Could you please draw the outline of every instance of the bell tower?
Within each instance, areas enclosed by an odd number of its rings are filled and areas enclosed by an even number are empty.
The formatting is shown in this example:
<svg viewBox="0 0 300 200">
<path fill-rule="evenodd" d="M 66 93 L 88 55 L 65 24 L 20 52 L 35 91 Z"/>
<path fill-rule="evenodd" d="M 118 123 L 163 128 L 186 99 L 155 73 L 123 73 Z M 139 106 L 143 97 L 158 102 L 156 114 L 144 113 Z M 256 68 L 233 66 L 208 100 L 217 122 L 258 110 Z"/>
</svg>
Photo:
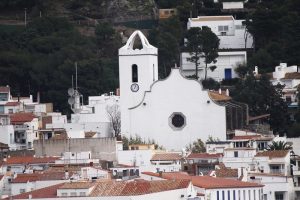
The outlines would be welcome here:
<svg viewBox="0 0 300 200">
<path fill-rule="evenodd" d="M 121 132 L 125 134 L 130 132 L 129 128 L 130 128 L 129 108 L 131 108 L 137 105 L 142 101 L 145 91 L 149 90 L 152 83 L 158 80 L 158 67 L 157 52 L 157 48 L 149 44 L 147 39 L 141 31 L 137 30 L 130 36 L 127 42 L 123 47 L 119 49 L 119 79 L 120 87 L 121 109 Z M 138 36 L 140 40 L 142 48 L 140 49 L 134 49 L 134 45 Z"/>
</svg>

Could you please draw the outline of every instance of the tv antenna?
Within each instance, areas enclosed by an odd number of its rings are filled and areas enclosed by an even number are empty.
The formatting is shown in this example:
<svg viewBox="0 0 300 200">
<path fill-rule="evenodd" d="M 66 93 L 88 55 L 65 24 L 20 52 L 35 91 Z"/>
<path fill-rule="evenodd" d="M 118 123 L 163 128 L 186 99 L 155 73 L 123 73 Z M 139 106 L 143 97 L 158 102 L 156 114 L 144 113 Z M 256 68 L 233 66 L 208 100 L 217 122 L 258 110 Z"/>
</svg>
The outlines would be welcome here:
<svg viewBox="0 0 300 200">
<path fill-rule="evenodd" d="M 77 62 L 75 62 L 75 89 L 74 86 L 73 74 L 72 77 L 72 87 L 68 89 L 68 93 L 69 97 L 68 99 L 68 103 L 71 107 L 71 110 L 76 114 L 81 112 L 83 103 L 83 95 L 81 94 L 80 93 L 78 89 L 78 83 L 77 78 L 78 80 Z"/>
</svg>

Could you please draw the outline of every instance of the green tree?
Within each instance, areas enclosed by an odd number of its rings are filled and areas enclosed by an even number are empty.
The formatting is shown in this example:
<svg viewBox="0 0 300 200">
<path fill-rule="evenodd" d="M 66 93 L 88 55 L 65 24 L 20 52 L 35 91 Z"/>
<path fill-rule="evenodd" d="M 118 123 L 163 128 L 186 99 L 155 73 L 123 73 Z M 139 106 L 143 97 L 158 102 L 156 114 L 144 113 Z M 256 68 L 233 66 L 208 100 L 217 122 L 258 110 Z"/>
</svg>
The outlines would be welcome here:
<svg viewBox="0 0 300 200">
<path fill-rule="evenodd" d="M 268 149 L 269 151 L 280 150 L 291 150 L 292 148 L 292 146 L 283 141 L 273 141 L 272 144 L 268 145 Z"/>
<path fill-rule="evenodd" d="M 202 29 L 198 27 L 194 27 L 192 28 L 191 28 L 187 31 L 186 36 L 187 41 L 185 45 L 186 45 L 186 49 L 190 55 L 191 57 L 186 59 L 189 61 L 194 63 L 195 65 L 195 75 L 197 79 L 199 78 L 198 74 L 198 70 L 200 63 L 200 59 L 203 58 L 205 63 L 205 76 L 204 80 L 206 80 L 207 76 L 208 64 L 213 63 L 215 63 L 218 56 L 219 39 L 218 38 L 211 30 L 211 29 L 207 27 L 203 27 Z M 216 67 L 214 66 L 209 67 L 213 71 Z"/>
<path fill-rule="evenodd" d="M 248 104 L 249 108 L 249 115 L 254 116 L 270 113 L 270 124 L 273 131 L 281 134 L 286 133 L 289 122 L 289 117 L 287 111 L 287 105 L 282 98 L 282 92 L 283 86 L 280 85 L 274 86 L 270 83 L 268 76 L 264 75 L 257 79 L 251 74 L 245 78 L 239 81 L 236 85 L 235 90 L 232 91 L 232 96 L 234 100 Z"/>
<path fill-rule="evenodd" d="M 186 147 L 186 151 L 189 151 L 193 153 L 202 153 L 206 152 L 206 149 L 205 145 L 201 139 L 197 139 L 197 140 L 187 146 Z"/>
</svg>

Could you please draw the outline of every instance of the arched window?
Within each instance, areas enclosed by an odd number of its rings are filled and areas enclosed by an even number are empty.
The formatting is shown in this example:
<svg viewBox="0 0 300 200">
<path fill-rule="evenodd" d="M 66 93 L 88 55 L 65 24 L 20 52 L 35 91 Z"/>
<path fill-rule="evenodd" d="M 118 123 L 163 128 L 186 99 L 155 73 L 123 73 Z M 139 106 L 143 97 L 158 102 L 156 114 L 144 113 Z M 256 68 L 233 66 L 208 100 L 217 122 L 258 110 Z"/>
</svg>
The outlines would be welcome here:
<svg viewBox="0 0 300 200">
<path fill-rule="evenodd" d="M 132 82 L 138 82 L 138 66 L 135 64 L 133 64 L 132 67 Z"/>
</svg>

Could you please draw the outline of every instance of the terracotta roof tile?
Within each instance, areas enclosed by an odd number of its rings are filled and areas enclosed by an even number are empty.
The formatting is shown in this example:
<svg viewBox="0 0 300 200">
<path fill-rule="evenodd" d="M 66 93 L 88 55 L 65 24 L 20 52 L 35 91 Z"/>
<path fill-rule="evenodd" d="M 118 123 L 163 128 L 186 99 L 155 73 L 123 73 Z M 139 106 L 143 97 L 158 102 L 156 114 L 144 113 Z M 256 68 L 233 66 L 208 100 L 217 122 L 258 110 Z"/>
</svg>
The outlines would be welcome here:
<svg viewBox="0 0 300 200">
<path fill-rule="evenodd" d="M 201 158 L 205 159 L 214 158 L 220 158 L 224 155 L 221 153 L 212 154 L 206 153 L 192 153 L 187 157 L 188 159 Z"/>
<path fill-rule="evenodd" d="M 7 106 L 16 106 L 20 105 L 20 102 L 8 102 L 4 105 Z"/>
<path fill-rule="evenodd" d="M 235 177 L 233 178 L 238 178 L 238 169 L 232 169 L 227 167 L 222 163 L 219 164 L 220 169 L 217 169 L 215 170 L 216 174 L 217 177 L 230 178 Z"/>
<path fill-rule="evenodd" d="M 228 101 L 232 99 L 231 97 L 224 94 L 220 94 L 217 92 L 213 91 L 209 91 L 208 93 L 211 99 L 215 101 Z"/>
<path fill-rule="evenodd" d="M 59 157 L 42 157 L 24 156 L 21 156 L 17 157 L 13 157 L 7 158 L 7 161 L 5 163 L 8 165 L 26 164 L 31 164 L 48 163 L 54 163 L 56 162 L 54 161 L 59 159 Z"/>
<path fill-rule="evenodd" d="M 282 79 L 300 79 L 300 73 L 298 72 L 293 72 L 291 73 L 286 73 L 284 78 Z"/>
<path fill-rule="evenodd" d="M 56 198 L 57 196 L 57 189 L 63 185 L 65 183 L 61 183 L 61 184 L 54 185 L 49 187 L 47 187 L 40 189 L 29 192 L 23 193 L 18 195 L 12 196 L 12 199 L 29 199 L 29 196 L 30 194 L 32 199 L 45 198 Z M 5 199 L 10 199 L 9 197 Z"/>
<path fill-rule="evenodd" d="M 265 115 L 253 116 L 249 116 L 249 121 L 253 121 L 259 119 L 269 118 L 270 116 L 270 114 L 263 114 Z"/>
<path fill-rule="evenodd" d="M 71 183 L 66 183 L 59 188 L 60 189 L 87 189 L 92 187 L 95 186 L 95 183 L 91 182 L 69 182 Z"/>
<path fill-rule="evenodd" d="M 95 136 L 96 134 L 96 132 L 85 132 L 85 138 L 91 138 Z"/>
<path fill-rule="evenodd" d="M 260 135 L 244 135 L 240 136 L 235 136 L 230 140 L 254 140 L 252 139 L 256 140 L 254 139 L 259 138 L 262 136 Z"/>
<path fill-rule="evenodd" d="M 192 21 L 222 21 L 233 20 L 233 17 L 231 16 L 203 16 L 196 18 L 192 18 Z"/>
<path fill-rule="evenodd" d="M 175 160 L 179 160 L 183 157 L 179 154 L 181 153 L 157 153 L 153 155 L 151 159 L 153 161 L 164 161 Z"/>
<path fill-rule="evenodd" d="M 114 182 L 111 181 L 107 182 L 101 182 L 96 185 L 90 196 L 131 196 L 147 194 L 160 192 L 179 189 L 186 188 L 189 186 L 190 182 L 189 180 L 157 180 L 153 181 L 137 180 L 139 181 L 124 182 L 126 181 Z"/>
<path fill-rule="evenodd" d="M 186 173 L 180 172 L 171 172 L 167 173 L 162 173 L 162 178 L 167 179 L 176 180 L 180 179 L 187 180 L 191 180 L 194 186 L 207 189 L 228 188 L 240 188 L 259 187 L 263 187 L 263 185 L 255 183 L 248 182 L 244 182 L 237 180 L 228 179 L 224 178 L 216 178 L 208 176 L 190 176 Z M 144 174 L 157 177 L 161 176 L 157 173 L 147 172 L 141 172 Z"/>
<path fill-rule="evenodd" d="M 21 123 L 30 122 L 35 118 L 37 117 L 32 113 L 14 113 L 16 114 L 12 114 L 10 117 L 11 119 L 11 123 L 13 124 L 17 124 Z"/>
<path fill-rule="evenodd" d="M 8 93 L 10 91 L 10 87 L 4 86 L 0 86 L 0 92 L 3 93 Z"/>
<path fill-rule="evenodd" d="M 52 173 L 54 172 L 48 173 L 46 173 L 42 172 L 44 173 L 40 173 L 24 174 L 17 174 L 17 177 L 12 180 L 12 183 L 23 183 L 39 181 L 56 180 L 64 180 L 65 178 L 65 172 L 58 172 Z M 73 175 L 69 173 L 69 176 Z"/>
<path fill-rule="evenodd" d="M 276 150 L 272 151 L 267 151 L 259 152 L 254 156 L 257 157 L 264 157 L 275 158 L 279 158 L 286 157 L 288 155 L 289 151 L 290 150 Z"/>
</svg>

